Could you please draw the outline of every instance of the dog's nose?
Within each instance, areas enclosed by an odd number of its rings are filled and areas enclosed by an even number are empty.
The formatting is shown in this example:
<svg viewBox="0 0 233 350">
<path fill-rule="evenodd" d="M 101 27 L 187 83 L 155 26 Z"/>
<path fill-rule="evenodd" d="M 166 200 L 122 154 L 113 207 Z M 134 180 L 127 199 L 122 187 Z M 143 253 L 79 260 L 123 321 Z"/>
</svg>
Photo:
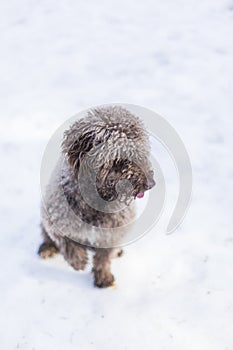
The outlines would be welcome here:
<svg viewBox="0 0 233 350">
<path fill-rule="evenodd" d="M 156 183 L 155 182 L 153 178 L 149 179 L 148 178 L 145 186 L 147 190 L 148 190 L 154 187 Z"/>
</svg>

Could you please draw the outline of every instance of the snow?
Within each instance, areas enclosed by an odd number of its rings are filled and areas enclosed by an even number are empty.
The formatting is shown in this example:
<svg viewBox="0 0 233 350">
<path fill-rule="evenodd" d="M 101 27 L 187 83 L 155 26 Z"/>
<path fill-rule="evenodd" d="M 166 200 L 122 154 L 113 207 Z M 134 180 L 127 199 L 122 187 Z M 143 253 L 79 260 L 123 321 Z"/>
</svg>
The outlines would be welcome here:
<svg viewBox="0 0 233 350">
<path fill-rule="evenodd" d="M 179 0 L 115 1 L 55 1 L 11 0 L 0 3 L 1 80 L 0 85 L 1 108 L 0 145 L 1 167 L 0 173 L 1 191 L 0 217 L 1 221 L 0 250 L 1 261 L 0 290 L 0 349 L 40 350 L 45 349 L 136 349 L 185 350 L 190 349 L 233 350 L 233 253 L 232 213 L 233 199 L 232 133 L 233 123 L 232 113 L 233 67 L 232 62 L 233 2 L 224 0 L 184 1 Z M 125 255 L 113 262 L 112 269 L 117 281 L 116 287 L 105 290 L 98 290 L 92 286 L 91 266 L 84 272 L 74 272 L 60 256 L 43 262 L 35 255 L 40 242 L 39 217 L 40 192 L 39 175 L 43 152 L 52 133 L 68 118 L 81 110 L 92 106 L 112 102 L 132 103 L 148 107 L 166 118 L 182 137 L 191 158 L 194 178 L 192 203 L 183 223 L 173 235 L 165 235 L 165 227 L 169 220 L 169 209 L 165 210 L 156 228 L 141 239 L 125 248 Z M 167 153 L 158 147 L 158 157 L 167 182 L 167 209 L 174 204 L 177 192 L 176 173 Z"/>
</svg>

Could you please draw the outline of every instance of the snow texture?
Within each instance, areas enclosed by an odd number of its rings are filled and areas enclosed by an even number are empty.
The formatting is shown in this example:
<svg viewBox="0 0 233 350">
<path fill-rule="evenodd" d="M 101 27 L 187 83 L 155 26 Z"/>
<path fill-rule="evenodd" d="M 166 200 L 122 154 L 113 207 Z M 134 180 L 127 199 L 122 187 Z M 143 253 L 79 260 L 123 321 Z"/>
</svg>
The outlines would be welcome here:
<svg viewBox="0 0 233 350">
<path fill-rule="evenodd" d="M 232 139 L 233 123 L 233 63 L 233 2 L 222 0 L 185 1 L 179 0 L 114 1 L 36 0 L 1 0 L 0 5 L 0 43 L 1 47 L 0 70 L 1 121 L 0 128 L 1 233 L 0 238 L 1 271 L 0 278 L 0 348 L 6 350 L 80 349 L 85 350 L 99 349 L 130 350 L 144 349 L 175 350 L 233 350 L 233 241 L 232 222 L 233 192 Z M 41 261 L 35 253 L 41 240 L 39 225 L 40 185 L 39 179 L 41 158 L 50 136 L 66 119 L 85 108 L 110 102 L 122 102 L 142 105 L 156 111 L 170 122 L 184 141 L 192 162 L 194 178 L 192 203 L 183 223 L 173 235 L 164 234 L 177 193 L 177 175 L 171 160 L 163 147 L 156 145 L 158 161 L 163 169 L 167 184 L 167 199 L 166 208 L 157 226 L 143 238 L 125 248 L 125 255 L 113 262 L 112 270 L 117 280 L 117 286 L 106 290 L 94 289 L 89 266 L 87 271 L 79 273 L 71 269 L 60 256 L 47 261 Z"/>
</svg>

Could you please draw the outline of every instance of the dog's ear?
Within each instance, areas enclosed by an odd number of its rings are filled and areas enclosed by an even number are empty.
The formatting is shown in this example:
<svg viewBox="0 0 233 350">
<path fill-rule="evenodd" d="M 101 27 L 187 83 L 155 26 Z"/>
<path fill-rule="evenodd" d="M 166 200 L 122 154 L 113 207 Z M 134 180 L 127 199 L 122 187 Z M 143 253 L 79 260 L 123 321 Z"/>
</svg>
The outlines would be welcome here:
<svg viewBox="0 0 233 350">
<path fill-rule="evenodd" d="M 117 177 L 112 168 L 113 164 L 113 160 L 105 163 L 99 168 L 96 179 L 96 186 L 99 193 L 104 200 L 111 201 L 117 198 L 116 185 L 119 179 L 119 176 Z M 109 176 L 110 174 L 110 178 L 108 178 Z"/>
<path fill-rule="evenodd" d="M 93 131 L 83 132 L 76 127 L 77 128 L 72 127 L 64 133 L 64 139 L 62 145 L 63 153 L 65 153 L 68 162 L 71 167 L 75 173 L 78 171 L 80 165 L 82 160 L 87 153 L 92 149 L 95 138 L 95 134 Z"/>
</svg>

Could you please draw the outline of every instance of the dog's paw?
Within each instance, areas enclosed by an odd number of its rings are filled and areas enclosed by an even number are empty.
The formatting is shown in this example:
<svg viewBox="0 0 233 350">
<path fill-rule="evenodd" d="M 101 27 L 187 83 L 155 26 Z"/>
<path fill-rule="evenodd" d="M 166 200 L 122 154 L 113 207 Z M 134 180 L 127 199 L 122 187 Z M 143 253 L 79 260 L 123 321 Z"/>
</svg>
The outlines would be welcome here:
<svg viewBox="0 0 233 350">
<path fill-rule="evenodd" d="M 69 262 L 70 264 L 73 268 L 73 269 L 78 270 L 84 270 L 86 266 L 87 262 L 87 259 L 80 260 L 78 259 L 76 260 L 72 260 Z"/>
<path fill-rule="evenodd" d="M 114 249 L 111 255 L 111 258 L 116 258 L 121 257 L 124 253 L 125 252 L 121 249 Z"/>
<path fill-rule="evenodd" d="M 113 275 L 109 272 L 104 270 L 100 270 L 98 271 L 94 271 L 94 285 L 100 288 L 105 288 L 109 287 L 113 285 L 115 279 Z"/>
<path fill-rule="evenodd" d="M 41 244 L 38 250 L 38 256 L 39 254 L 41 258 L 46 259 L 53 256 L 57 253 L 58 253 L 58 249 L 53 245 L 44 242 L 44 243 Z"/>
<path fill-rule="evenodd" d="M 123 249 L 120 249 L 117 254 L 117 257 L 122 257 L 124 253 Z"/>
</svg>

